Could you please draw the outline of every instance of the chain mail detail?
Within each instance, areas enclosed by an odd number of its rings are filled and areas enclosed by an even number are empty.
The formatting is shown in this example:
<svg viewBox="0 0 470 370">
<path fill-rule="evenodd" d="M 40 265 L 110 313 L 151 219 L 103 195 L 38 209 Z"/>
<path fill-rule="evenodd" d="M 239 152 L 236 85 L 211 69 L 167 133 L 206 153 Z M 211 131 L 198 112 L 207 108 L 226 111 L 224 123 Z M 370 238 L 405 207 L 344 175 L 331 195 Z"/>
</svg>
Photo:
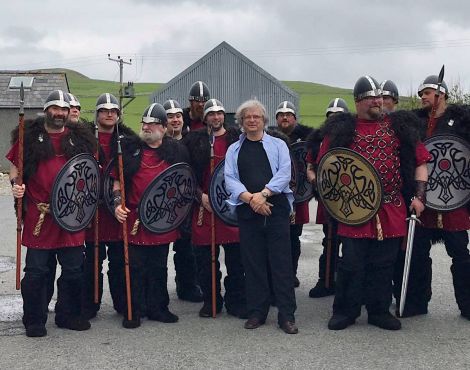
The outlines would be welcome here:
<svg viewBox="0 0 470 370">
<path fill-rule="evenodd" d="M 400 174 L 399 141 L 393 129 L 385 122 L 381 122 L 378 129 L 374 134 L 366 135 L 362 135 L 356 130 L 352 145 L 352 149 L 366 158 L 374 167 L 377 171 L 381 179 L 384 189 L 384 203 L 394 203 L 397 207 L 401 205 L 399 194 L 402 184 L 402 180 Z"/>
</svg>

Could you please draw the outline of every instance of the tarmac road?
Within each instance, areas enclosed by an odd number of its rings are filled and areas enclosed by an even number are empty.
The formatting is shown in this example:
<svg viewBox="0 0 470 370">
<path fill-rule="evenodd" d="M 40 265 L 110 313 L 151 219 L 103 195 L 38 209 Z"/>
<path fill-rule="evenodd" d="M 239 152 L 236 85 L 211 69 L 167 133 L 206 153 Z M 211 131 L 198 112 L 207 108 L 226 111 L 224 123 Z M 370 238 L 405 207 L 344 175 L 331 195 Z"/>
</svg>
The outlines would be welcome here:
<svg viewBox="0 0 470 370">
<path fill-rule="evenodd" d="M 0 368 L 5 369 L 124 369 L 128 368 L 151 369 L 201 368 L 208 369 L 224 368 L 275 369 L 300 368 L 329 369 L 470 369 L 470 321 L 462 318 L 455 302 L 449 269 L 450 261 L 441 245 L 433 246 L 434 271 L 433 294 L 429 315 L 402 320 L 403 329 L 397 332 L 390 332 L 368 325 L 365 310 L 356 325 L 339 332 L 329 331 L 326 324 L 331 314 L 332 297 L 314 299 L 308 298 L 308 291 L 316 281 L 318 270 L 318 258 L 321 252 L 321 229 L 316 225 L 310 224 L 305 227 L 299 271 L 300 287 L 296 289 L 297 305 L 296 321 L 300 331 L 297 335 L 285 335 L 276 325 L 276 308 L 271 309 L 267 324 L 253 331 L 242 328 L 244 321 L 229 316 L 224 312 L 215 319 L 203 319 L 198 317 L 199 304 L 183 302 L 176 299 L 172 256 L 169 257 L 169 273 L 170 309 L 181 318 L 177 324 L 166 324 L 144 320 L 140 328 L 132 330 L 122 328 L 121 319 L 112 309 L 109 292 L 105 291 L 102 309 L 92 323 L 92 328 L 84 332 L 75 332 L 55 327 L 53 314 L 49 314 L 47 326 L 48 336 L 41 338 L 26 338 L 21 321 L 21 295 L 15 288 L 15 272 L 12 268 L 15 254 L 15 225 L 11 197 L 0 195 L 0 234 L 2 238 L 0 245 L 0 256 L 4 257 L 0 263 L 0 321 Z"/>
</svg>

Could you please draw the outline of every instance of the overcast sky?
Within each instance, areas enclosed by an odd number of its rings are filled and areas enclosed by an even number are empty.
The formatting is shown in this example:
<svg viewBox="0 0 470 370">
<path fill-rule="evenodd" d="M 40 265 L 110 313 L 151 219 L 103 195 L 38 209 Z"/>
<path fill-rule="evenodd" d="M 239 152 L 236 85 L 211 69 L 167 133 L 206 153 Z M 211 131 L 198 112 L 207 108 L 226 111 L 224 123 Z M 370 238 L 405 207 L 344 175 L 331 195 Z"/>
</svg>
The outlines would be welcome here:
<svg viewBox="0 0 470 370">
<path fill-rule="evenodd" d="M 449 86 L 458 82 L 466 91 L 470 91 L 470 2 L 453 0 L 427 1 L 322 0 L 182 1 L 138 0 L 108 1 L 47 1 L 17 1 L 2 2 L 0 14 L 0 69 L 29 69 L 61 67 L 74 69 L 92 78 L 119 81 L 118 64 L 107 60 L 107 54 L 132 59 L 132 65 L 124 68 L 124 80 L 139 82 L 167 82 L 224 40 L 280 80 L 294 80 L 314 82 L 351 89 L 358 77 L 367 73 L 379 80 L 390 79 L 396 82 L 402 95 L 413 94 L 426 75 L 437 74 L 444 63 L 446 67 L 445 79 Z"/>
</svg>

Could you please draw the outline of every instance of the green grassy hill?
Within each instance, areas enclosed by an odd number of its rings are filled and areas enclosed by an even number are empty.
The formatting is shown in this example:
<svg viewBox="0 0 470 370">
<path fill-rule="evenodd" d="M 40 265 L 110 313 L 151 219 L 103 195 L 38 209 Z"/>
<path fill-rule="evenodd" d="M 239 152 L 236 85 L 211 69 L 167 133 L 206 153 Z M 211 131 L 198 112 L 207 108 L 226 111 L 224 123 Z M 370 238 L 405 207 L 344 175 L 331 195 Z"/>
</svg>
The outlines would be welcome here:
<svg viewBox="0 0 470 370">
<path fill-rule="evenodd" d="M 346 100 L 350 108 L 354 107 L 351 90 L 332 87 L 330 86 L 307 82 L 291 81 L 284 81 L 284 83 L 299 94 L 300 98 L 300 116 L 299 121 L 306 125 L 318 127 L 324 120 L 326 108 L 330 100 L 336 97 L 340 97 Z M 97 96 L 104 92 L 109 92 L 118 96 L 119 86 L 118 82 L 91 79 L 75 71 L 60 69 L 54 71 L 66 72 L 70 90 L 74 94 L 79 98 L 82 105 L 82 115 L 85 119 L 92 120 Z M 159 83 L 134 83 L 136 98 L 125 107 L 125 122 L 134 129 L 139 129 L 139 125 L 142 112 L 149 103 L 149 97 L 156 90 L 160 88 L 163 84 Z"/>
</svg>

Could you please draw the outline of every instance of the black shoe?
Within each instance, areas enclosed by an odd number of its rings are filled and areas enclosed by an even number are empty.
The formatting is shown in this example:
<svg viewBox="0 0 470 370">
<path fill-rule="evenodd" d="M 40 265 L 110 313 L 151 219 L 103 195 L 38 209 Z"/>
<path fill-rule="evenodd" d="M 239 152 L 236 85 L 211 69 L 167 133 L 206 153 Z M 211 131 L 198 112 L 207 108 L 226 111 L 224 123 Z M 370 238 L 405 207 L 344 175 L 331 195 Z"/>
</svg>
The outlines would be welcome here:
<svg viewBox="0 0 470 370">
<path fill-rule="evenodd" d="M 461 314 L 461 316 L 469 320 L 470 320 L 470 311 L 462 311 Z"/>
<path fill-rule="evenodd" d="M 294 278 L 294 287 L 296 288 L 300 286 L 300 282 L 298 278 L 297 277 L 296 275 Z"/>
<path fill-rule="evenodd" d="M 168 309 L 154 312 L 148 312 L 147 315 L 148 319 L 153 321 L 157 321 L 165 323 L 175 323 L 179 320 L 178 316 L 172 313 L 171 313 Z"/>
<path fill-rule="evenodd" d="M 374 315 L 369 314 L 368 319 L 368 323 L 370 324 L 386 330 L 397 330 L 401 329 L 401 322 L 389 312 L 386 313 Z"/>
<path fill-rule="evenodd" d="M 298 333 L 298 329 L 294 322 L 292 321 L 286 321 L 279 325 L 280 327 L 285 333 L 290 334 L 296 334 Z"/>
<path fill-rule="evenodd" d="M 90 329 L 91 325 L 89 321 L 87 319 L 80 317 L 57 317 L 57 315 L 56 314 L 55 322 L 58 327 L 61 328 L 78 331 L 84 331 Z"/>
<path fill-rule="evenodd" d="M 331 330 L 342 330 L 355 323 L 355 319 L 349 317 L 341 314 L 333 314 L 328 323 L 328 329 Z"/>
<path fill-rule="evenodd" d="M 199 316 L 205 318 L 213 317 L 212 316 L 212 303 L 210 302 L 205 302 L 199 312 Z M 222 311 L 222 307 L 217 306 L 216 309 L 216 314 L 220 313 Z"/>
<path fill-rule="evenodd" d="M 335 293 L 335 289 L 334 284 L 328 288 L 325 287 L 325 280 L 320 279 L 317 283 L 314 288 L 312 288 L 309 292 L 309 297 L 312 298 L 319 298 L 328 296 L 336 294 Z"/>
<path fill-rule="evenodd" d="M 190 286 L 183 288 L 185 289 L 177 289 L 177 295 L 180 300 L 192 302 L 196 303 L 204 301 L 203 300 L 203 295 L 199 286 L 197 285 L 192 285 L 194 286 Z"/>
<path fill-rule="evenodd" d="M 244 327 L 246 329 L 255 329 L 259 327 L 265 323 L 265 320 L 260 319 L 256 317 L 252 317 L 245 322 Z"/>
<path fill-rule="evenodd" d="M 26 336 L 31 337 L 43 337 L 47 335 L 47 331 L 44 324 L 33 324 L 26 327 Z"/>
<path fill-rule="evenodd" d="M 140 327 L 141 323 L 141 321 L 140 316 L 134 315 L 133 314 L 132 320 L 128 320 L 126 315 L 123 319 L 122 324 L 123 327 L 128 329 L 132 329 Z"/>
<path fill-rule="evenodd" d="M 399 314 L 399 302 L 397 302 L 397 308 L 395 312 L 396 316 L 396 317 L 405 318 L 411 317 L 415 316 L 428 314 L 428 308 L 426 307 L 415 307 L 411 306 L 406 308 L 406 304 L 402 315 Z"/>
</svg>

